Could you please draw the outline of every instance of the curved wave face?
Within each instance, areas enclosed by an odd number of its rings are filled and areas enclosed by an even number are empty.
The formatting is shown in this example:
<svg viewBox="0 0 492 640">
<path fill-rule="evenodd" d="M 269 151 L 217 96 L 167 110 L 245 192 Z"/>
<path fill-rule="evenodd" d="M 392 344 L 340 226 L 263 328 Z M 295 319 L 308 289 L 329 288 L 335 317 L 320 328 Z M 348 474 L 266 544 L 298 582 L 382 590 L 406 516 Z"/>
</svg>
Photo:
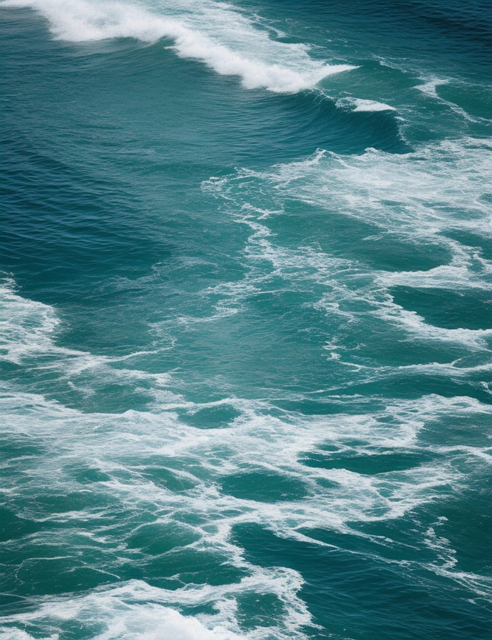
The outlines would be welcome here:
<svg viewBox="0 0 492 640">
<path fill-rule="evenodd" d="M 0 636 L 7 639 L 112 640 L 486 640 L 492 619 L 492 450 L 492 249 L 490 16 L 484 1 L 397 3 L 355 0 L 349 3 L 185 0 L 4 0 L 0 2 L 2 173 L 0 276 L 0 564 Z"/>
</svg>

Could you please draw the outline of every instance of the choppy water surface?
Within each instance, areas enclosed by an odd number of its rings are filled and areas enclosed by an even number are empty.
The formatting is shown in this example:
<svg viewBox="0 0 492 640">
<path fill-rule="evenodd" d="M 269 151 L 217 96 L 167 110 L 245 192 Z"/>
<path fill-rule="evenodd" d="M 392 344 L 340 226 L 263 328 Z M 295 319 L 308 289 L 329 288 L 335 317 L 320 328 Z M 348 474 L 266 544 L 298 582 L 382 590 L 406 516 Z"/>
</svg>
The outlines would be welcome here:
<svg viewBox="0 0 492 640">
<path fill-rule="evenodd" d="M 1 402 L 0 635 L 7 639 L 305 640 L 488 639 L 492 620 L 491 434 L 492 416 L 491 18 L 487 2 L 295 2 L 244 0 L 233 5 L 210 1 L 5 0 L 1 2 L 2 198 L 0 341 Z"/>
</svg>

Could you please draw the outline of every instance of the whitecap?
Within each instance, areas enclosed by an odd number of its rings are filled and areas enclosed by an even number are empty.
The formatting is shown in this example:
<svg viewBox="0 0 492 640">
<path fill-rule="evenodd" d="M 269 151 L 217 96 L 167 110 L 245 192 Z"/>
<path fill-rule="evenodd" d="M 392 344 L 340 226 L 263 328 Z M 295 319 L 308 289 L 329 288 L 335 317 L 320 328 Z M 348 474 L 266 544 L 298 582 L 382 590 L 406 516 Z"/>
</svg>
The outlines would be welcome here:
<svg viewBox="0 0 492 640">
<path fill-rule="evenodd" d="M 363 99 L 351 97 L 348 97 L 337 100 L 336 105 L 337 107 L 342 108 L 349 109 L 355 112 L 370 112 L 391 111 L 395 111 L 395 108 L 387 104 L 373 100 Z"/>
<path fill-rule="evenodd" d="M 228 5 L 207 0 L 201 3 L 184 1 L 156 3 L 132 3 L 115 0 L 4 0 L 0 6 L 7 7 L 31 7 L 48 19 L 52 33 L 57 38 L 74 42 L 86 42 L 118 38 L 132 38 L 148 43 L 154 43 L 162 39 L 174 40 L 173 48 L 180 57 L 201 61 L 221 75 L 240 76 L 244 87 L 249 89 L 264 88 L 274 92 L 294 93 L 313 87 L 324 78 L 332 74 L 350 70 L 355 67 L 347 64 L 331 64 L 311 58 L 306 44 L 286 44 L 271 39 L 268 33 L 244 14 Z"/>
</svg>

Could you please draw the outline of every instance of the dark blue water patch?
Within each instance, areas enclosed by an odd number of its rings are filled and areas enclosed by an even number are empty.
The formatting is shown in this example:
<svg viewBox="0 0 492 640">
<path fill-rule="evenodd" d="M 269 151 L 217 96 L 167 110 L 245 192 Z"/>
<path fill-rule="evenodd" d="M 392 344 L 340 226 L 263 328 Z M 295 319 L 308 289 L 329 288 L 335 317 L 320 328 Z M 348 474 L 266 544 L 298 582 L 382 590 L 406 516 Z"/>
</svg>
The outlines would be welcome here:
<svg viewBox="0 0 492 640">
<path fill-rule="evenodd" d="M 277 406 L 286 411 L 291 412 L 296 412 L 308 416 L 312 416 L 316 415 L 320 416 L 353 413 L 360 412 L 361 408 L 357 404 L 356 398 L 352 398 L 346 402 L 331 402 L 324 399 L 299 398 L 291 400 L 287 399 L 277 400 Z M 363 408 L 367 411 L 367 406 Z"/>
<path fill-rule="evenodd" d="M 367 475 L 374 475 L 409 470 L 425 464 L 438 462 L 438 456 L 429 452 L 409 453 L 402 451 L 395 453 L 377 451 L 371 454 L 357 455 L 346 455 L 334 454 L 328 455 L 323 452 L 311 452 L 299 461 L 305 465 L 311 467 L 327 469 L 344 469 L 355 473 Z"/>
<path fill-rule="evenodd" d="M 13 435 L 9 434 L 2 434 L 0 451 L 0 459 L 4 465 L 8 460 L 27 458 L 31 458 L 35 456 L 39 456 L 46 452 L 46 448 L 45 444 L 27 434 L 17 434 Z"/>
<path fill-rule="evenodd" d="M 391 289 L 394 301 L 406 309 L 415 311 L 430 324 L 449 329 L 463 328 L 473 330 L 486 330 L 492 328 L 492 295 L 488 290 L 455 291 L 435 288 L 417 289 L 412 287 L 398 286 Z"/>
<path fill-rule="evenodd" d="M 71 559 L 67 559 L 43 557 L 44 558 L 33 558 L 17 569 L 16 578 L 26 586 L 18 591 L 30 596 L 58 595 L 70 592 L 85 591 L 113 583 L 114 579 L 105 572 L 91 567 L 84 566 L 82 562 L 75 562 Z M 46 555 L 51 549 L 47 547 L 38 551 Z"/>
<path fill-rule="evenodd" d="M 466 359 L 469 354 L 469 347 L 450 341 L 444 344 L 439 340 L 426 339 L 425 334 L 421 337 L 398 327 L 391 319 L 379 322 L 372 318 L 371 326 L 361 322 L 359 326 L 343 325 L 337 334 L 337 339 L 343 343 L 343 356 L 346 361 L 367 367 L 367 371 L 361 371 L 361 377 L 384 378 L 394 376 L 408 376 L 408 379 L 420 375 L 439 375 L 439 368 L 431 372 L 432 365 L 445 365 L 460 361 L 456 375 L 460 375 L 459 367 L 476 366 L 488 363 L 490 354 L 485 353 L 484 357 L 467 363 Z M 429 365 L 429 371 L 405 368 L 420 365 Z M 362 307 L 357 314 L 359 317 L 367 310 Z M 450 372 L 445 370 L 441 375 L 448 377 Z M 351 379 L 355 382 L 356 376 L 352 373 Z"/>
<path fill-rule="evenodd" d="M 240 499 L 257 501 L 262 502 L 280 502 L 285 501 L 300 500 L 307 495 L 307 488 L 300 479 L 274 473 L 264 470 L 255 471 L 249 470 L 241 473 L 232 474 L 224 478 L 221 483 L 222 490 L 225 494 L 233 496 Z"/>
<path fill-rule="evenodd" d="M 417 0 L 408 2 L 373 0 L 350 0 L 341 6 L 336 3 L 327 3 L 322 0 L 310 0 L 300 5 L 292 0 L 287 1 L 271 0 L 267 3 L 257 0 L 238 0 L 238 4 L 255 9 L 263 16 L 276 20 L 280 27 L 303 40 L 323 45 L 335 55 L 344 56 L 351 60 L 369 51 L 376 57 L 392 60 L 399 58 L 414 68 L 418 67 L 429 72 L 447 72 L 451 71 L 484 78 L 490 73 L 492 44 L 492 17 L 488 0 L 469 0 L 443 4 L 437 0 Z"/>
<path fill-rule="evenodd" d="M 152 557 L 151 561 L 146 564 L 144 570 L 144 578 L 150 585 L 162 586 L 162 579 L 177 579 L 181 583 L 201 585 L 205 584 L 216 586 L 239 583 L 249 572 L 227 563 L 225 557 L 217 553 L 191 548 L 180 548 L 156 557 Z"/>
<path fill-rule="evenodd" d="M 476 468 L 469 471 L 475 475 L 469 486 L 461 488 L 456 492 L 456 496 L 445 502 L 440 510 L 440 515 L 445 519 L 437 532 L 448 541 L 451 548 L 456 550 L 457 568 L 461 570 L 479 575 L 490 575 L 492 568 L 492 515 L 489 508 L 492 498 L 492 483 L 489 470 L 486 465 L 479 465 L 474 460 L 471 466 Z M 492 618 L 492 606 L 488 612 Z"/>
<path fill-rule="evenodd" d="M 348 553 L 369 557 L 377 557 L 382 561 L 407 563 L 416 562 L 423 563 L 435 561 L 435 552 L 421 545 L 422 527 L 417 525 L 413 518 L 407 517 L 403 526 L 396 526 L 393 520 L 378 519 L 367 521 L 348 522 L 347 527 L 343 533 L 336 530 L 317 528 L 301 528 L 299 532 L 312 540 L 330 546 L 334 549 L 343 550 Z M 406 528 L 412 528 L 411 532 Z"/>
<path fill-rule="evenodd" d="M 306 581 L 301 593 L 315 619 L 325 629 L 311 632 L 314 638 L 344 638 L 348 635 L 355 640 L 375 640 L 380 637 L 389 640 L 415 640 L 431 636 L 437 640 L 454 640 L 487 639 L 489 631 L 489 619 L 487 610 L 470 602 L 468 592 L 432 574 L 421 575 L 417 581 L 410 568 L 381 561 L 375 556 L 345 553 L 343 548 L 324 548 L 317 545 L 282 539 L 258 525 L 251 524 L 234 527 L 234 541 L 246 549 L 246 559 L 262 566 L 288 566 L 300 572 Z"/>
<path fill-rule="evenodd" d="M 104 272 L 115 270 L 124 277 L 137 278 L 147 272 L 149 263 L 165 259 L 170 253 L 172 240 L 148 237 L 135 222 L 142 204 L 136 195 L 128 192 L 128 185 L 113 185 L 106 180 L 98 180 L 42 151 L 33 150 L 21 133 L 13 140 L 4 142 L 2 225 L 2 265 L 4 269 L 30 269 L 32 274 L 49 271 L 52 288 L 56 288 L 58 282 L 69 282 L 72 289 L 64 290 L 65 299 L 75 295 L 80 302 L 84 299 L 84 287 L 94 289 L 94 283 L 104 277 Z"/>
<path fill-rule="evenodd" d="M 20 614 L 35 611 L 38 605 L 34 600 L 28 598 L 6 593 L 0 593 L 0 616 L 6 616 Z"/>
<path fill-rule="evenodd" d="M 323 389 L 319 389 L 309 395 L 307 393 L 297 397 L 278 398 L 275 405 L 283 411 L 297 413 L 308 416 L 315 415 L 319 416 L 340 414 L 345 416 L 367 414 L 381 414 L 383 422 L 389 419 L 384 415 L 387 408 L 387 400 L 378 394 L 371 396 L 367 396 L 348 393 L 336 395 Z M 325 448 L 326 451 L 336 451 L 337 447 Z M 281 412 L 278 417 L 283 417 Z"/>
<path fill-rule="evenodd" d="M 225 428 L 231 425 L 235 419 L 242 415 L 239 411 L 230 405 L 223 404 L 215 406 L 203 408 L 191 413 L 185 413 L 181 419 L 188 424 L 197 428 L 203 429 L 218 428 Z"/>
<path fill-rule="evenodd" d="M 458 241 L 465 246 L 476 248 L 483 258 L 492 261 L 492 239 L 486 235 L 482 235 L 476 232 L 472 232 L 464 230 L 451 230 L 444 232 L 444 235 Z M 481 197 L 483 202 L 492 202 L 492 194 L 485 194 Z"/>
<path fill-rule="evenodd" d="M 164 466 L 160 465 L 148 465 L 140 469 L 140 473 L 142 477 L 147 479 L 160 488 L 164 488 L 174 493 L 181 493 L 186 492 L 194 488 L 198 484 L 197 480 L 191 479 L 176 473 Z"/>
<path fill-rule="evenodd" d="M 452 103 L 463 110 L 472 117 L 483 118 L 489 118 L 492 113 L 492 91 L 490 86 L 484 85 L 472 85 L 465 83 L 461 84 L 457 83 L 450 83 L 436 86 L 436 92 L 439 97 Z"/>
<path fill-rule="evenodd" d="M 46 513 L 55 514 L 61 514 L 76 511 L 82 512 L 88 509 L 98 509 L 112 502 L 103 495 L 93 495 L 89 492 L 83 491 L 75 491 L 73 492 L 54 494 L 48 493 L 36 496 L 36 507 Z"/>
<path fill-rule="evenodd" d="M 75 540 L 67 538 L 59 526 L 47 527 L 45 523 L 42 532 L 25 536 L 2 546 L 2 561 L 6 564 L 0 588 L 22 598 L 68 593 L 81 592 L 114 582 L 118 579 L 111 570 L 111 565 L 115 566 L 115 558 L 112 552 L 103 552 L 85 536 Z M 51 534 L 48 543 L 47 531 Z"/>
<path fill-rule="evenodd" d="M 127 538 L 126 545 L 131 549 L 138 549 L 147 555 L 156 556 L 166 553 L 176 548 L 183 548 L 197 541 L 199 537 L 190 527 L 186 528 L 174 522 L 172 523 L 160 523 L 146 524 L 139 527 Z"/>
<path fill-rule="evenodd" d="M 448 1 L 444 7 L 438 0 L 413 0 L 405 4 L 405 8 L 411 12 L 415 18 L 427 22 L 445 37 L 458 43 L 462 47 L 471 45 L 482 46 L 484 55 L 492 53 L 492 16 L 489 3 L 483 0 L 468 0 L 464 3 L 458 0 Z"/>
<path fill-rule="evenodd" d="M 42 528 L 41 524 L 32 521 L 27 518 L 19 517 L 14 511 L 4 506 L 0 506 L 0 543 L 2 543 L 14 540 L 37 533 Z"/>
<path fill-rule="evenodd" d="M 313 150 L 319 147 L 332 151 L 345 154 L 362 153 L 369 147 L 388 152 L 403 153 L 410 151 L 410 147 L 401 137 L 398 123 L 391 111 L 362 112 L 348 111 L 337 106 L 334 101 L 314 91 L 291 96 L 275 97 L 275 101 L 282 104 L 284 111 L 284 120 L 290 120 L 288 131 L 283 134 L 288 139 L 294 131 L 305 143 L 310 142 Z M 299 155 L 307 155 L 307 146 L 303 154 L 299 148 Z M 295 148 L 297 141 L 292 141 L 290 146 Z M 278 152 L 276 158 L 283 157 Z M 280 130 L 277 135 L 283 135 Z"/>
<path fill-rule="evenodd" d="M 473 411 L 462 415 L 455 415 L 451 412 L 452 418 L 444 417 L 440 419 L 435 418 L 427 422 L 425 430 L 425 439 L 428 444 L 436 447 L 441 446 L 444 442 L 448 446 L 463 446 L 466 442 L 466 446 L 481 448 L 485 449 L 488 445 L 489 441 L 490 419 L 490 413 L 486 412 L 482 413 Z"/>
</svg>

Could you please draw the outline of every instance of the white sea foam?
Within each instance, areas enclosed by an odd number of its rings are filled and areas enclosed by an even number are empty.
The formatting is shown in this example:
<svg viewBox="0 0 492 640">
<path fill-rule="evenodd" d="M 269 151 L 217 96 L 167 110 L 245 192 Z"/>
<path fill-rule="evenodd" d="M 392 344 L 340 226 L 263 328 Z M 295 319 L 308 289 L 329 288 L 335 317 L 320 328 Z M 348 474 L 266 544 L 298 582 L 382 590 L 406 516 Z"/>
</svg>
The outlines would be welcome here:
<svg viewBox="0 0 492 640">
<path fill-rule="evenodd" d="M 141 358 L 155 352 L 136 352 L 121 356 L 102 356 L 60 346 L 56 343 L 57 331 L 60 325 L 60 320 L 54 308 L 48 305 L 22 297 L 16 291 L 14 281 L 4 278 L 0 283 L 0 360 L 49 372 L 59 380 L 64 378 L 69 386 L 90 396 L 98 386 L 107 384 L 110 380 L 116 383 L 129 382 L 138 387 L 139 383 L 146 383 L 150 396 L 164 398 L 168 401 L 182 401 L 181 395 L 170 392 L 169 387 L 172 375 L 166 372 L 158 373 L 151 373 L 138 369 L 135 365 Z M 122 366 L 126 361 L 130 367 Z M 170 348 L 165 345 L 162 350 Z"/>
<path fill-rule="evenodd" d="M 200 60 L 221 75 L 239 75 L 245 88 L 264 88 L 276 92 L 296 92 L 311 88 L 328 75 L 349 70 L 355 67 L 344 64 L 332 65 L 310 58 L 308 45 L 298 44 L 287 44 L 275 41 L 251 19 L 228 5 L 207 0 L 201 2 L 182 0 L 175 2 L 126 2 L 111 0 L 5 0 L 0 6 L 9 7 L 30 7 L 38 11 L 49 20 L 50 27 L 55 37 L 74 42 L 82 42 L 118 38 L 134 38 L 150 44 L 164 38 L 174 40 L 174 49 L 180 57 Z"/>
<path fill-rule="evenodd" d="M 244 251 L 252 269 L 243 282 L 242 295 L 237 282 L 228 294 L 223 284 L 220 289 L 236 305 L 243 304 L 255 287 L 259 290 L 268 286 L 269 278 L 281 277 L 289 288 L 303 288 L 309 280 L 324 288 L 325 292 L 314 308 L 327 312 L 334 326 L 349 321 L 356 328 L 358 319 L 372 317 L 402 329 L 413 339 L 461 344 L 468 349 L 490 350 L 491 329 L 444 328 L 432 325 L 416 313 L 395 303 L 391 290 L 396 285 L 457 291 L 492 291 L 492 263 L 482 255 L 479 246 L 469 246 L 449 237 L 448 232 L 470 233 L 485 239 L 492 237 L 492 208 L 488 198 L 492 150 L 489 141 L 465 139 L 426 146 L 415 152 L 402 155 L 390 154 L 370 149 L 362 156 L 343 156 L 321 151 L 303 161 L 280 165 L 269 172 L 239 171 L 235 178 L 211 179 L 202 188 L 224 200 L 227 211 L 252 231 Z M 371 223 L 378 231 L 368 241 L 394 237 L 410 246 L 443 249 L 452 257 L 449 262 L 427 270 L 393 271 L 372 268 L 354 259 L 346 259 L 323 252 L 316 243 L 296 248 L 285 247 L 269 232 L 268 217 L 283 215 L 285 201 L 301 201 L 325 212 L 328 235 L 331 212 Z M 458 376 L 465 371 L 450 365 Z M 340 353 L 332 349 L 332 357 L 340 359 Z M 258 192 L 261 198 L 262 212 L 258 207 Z M 268 201 L 268 214 L 263 213 Z"/>
<path fill-rule="evenodd" d="M 388 404 L 379 411 L 361 415 L 305 416 L 286 414 L 283 419 L 271 416 L 268 404 L 236 399 L 227 400 L 241 413 L 229 429 L 198 429 L 181 422 L 172 407 L 158 414 L 128 412 L 119 416 L 100 414 L 85 415 L 29 394 L 9 393 L 2 397 L 2 409 L 11 426 L 3 432 L 8 437 L 23 434 L 43 442 L 51 454 L 38 460 L 34 479 L 40 490 L 49 492 L 50 484 L 69 493 L 78 490 L 78 485 L 66 475 L 66 465 L 71 461 L 96 467 L 113 479 L 98 484 L 97 491 L 107 492 L 129 506 L 154 504 L 163 519 L 172 521 L 183 509 L 198 516 L 199 548 L 204 544 L 225 554 L 234 564 L 245 566 L 239 550 L 228 543 L 228 533 L 234 524 L 248 522 L 259 523 L 281 535 L 297 537 L 297 528 L 311 526 L 348 531 L 346 522 L 399 518 L 418 505 L 434 499 L 446 485 L 460 483 L 460 474 L 453 467 L 452 456 L 435 466 L 427 464 L 416 469 L 367 476 L 340 468 L 306 467 L 301 459 L 328 441 L 343 456 L 364 455 L 401 450 L 423 452 L 418 434 L 426 422 L 443 416 L 490 415 L 490 407 L 468 398 L 447 399 L 434 396 Z M 270 473 L 305 484 L 307 494 L 299 500 L 293 499 L 273 504 L 265 503 L 254 496 L 239 498 L 217 490 L 221 479 L 244 471 Z M 185 465 L 172 466 L 176 473 L 194 481 L 188 493 L 175 494 L 147 479 L 142 473 L 149 460 L 161 459 L 163 464 L 172 460 L 188 460 L 191 469 L 198 464 L 201 471 L 190 473 Z M 84 518 L 83 513 L 54 513 L 46 518 L 57 520 Z M 323 488 L 323 479 L 336 483 L 328 490 Z M 454 453 L 457 457 L 471 455 L 461 448 Z M 126 480 L 118 479 L 124 470 Z M 33 490 L 20 487 L 15 491 Z"/>
<path fill-rule="evenodd" d="M 211 180 L 203 187 L 237 205 L 237 213 L 243 215 L 255 211 L 254 193 L 260 183 L 262 200 L 270 197 L 272 210 L 282 212 L 285 198 L 291 198 L 325 209 L 327 216 L 333 211 L 372 223 L 383 233 L 393 233 L 412 243 L 430 241 L 437 245 L 449 247 L 455 257 L 451 279 L 456 284 L 459 269 L 474 259 L 482 269 L 475 274 L 467 270 L 467 281 L 472 285 L 492 273 L 490 262 L 481 259 L 477 249 L 470 253 L 469 249 L 443 236 L 442 231 L 470 231 L 486 237 L 492 237 L 492 207 L 488 200 L 490 171 L 492 167 L 492 148 L 488 140 L 449 141 L 424 147 L 413 153 L 398 155 L 369 149 L 361 156 L 344 156 L 320 151 L 303 161 L 280 165 L 268 172 L 240 171 L 235 179 Z M 251 190 L 235 188 L 248 181 L 252 184 Z"/>
<path fill-rule="evenodd" d="M 52 346 L 51 335 L 60 322 L 53 308 L 47 305 L 23 298 L 15 293 L 13 280 L 5 279 L 0 288 L 0 360 L 6 360 L 19 364 L 23 356 L 29 352 L 44 352 Z"/>
<path fill-rule="evenodd" d="M 441 231 L 448 229 L 474 230 L 483 235 L 492 235 L 492 213 L 490 203 L 480 198 L 489 191 L 489 176 L 492 165 L 492 148 L 487 140 L 464 140 L 460 141 L 447 141 L 439 144 L 426 146 L 413 153 L 399 155 L 368 149 L 363 156 L 346 156 L 318 153 L 307 161 L 281 165 L 273 172 L 257 176 L 271 183 L 279 193 L 375 223 L 383 230 L 398 232 L 408 231 L 414 238 L 436 236 Z"/>
<path fill-rule="evenodd" d="M 244 578 L 223 585 L 191 584 L 175 589 L 161 589 L 136 581 L 67 599 L 45 598 L 36 610 L 3 619 L 4 633 L 13 640 L 23 637 L 7 626 L 27 625 L 24 638 L 30 638 L 30 629 L 49 629 L 63 635 L 63 624 L 75 619 L 81 625 L 98 622 L 100 639 L 143 637 L 221 640 L 305 639 L 305 628 L 314 624 L 299 593 L 304 581 L 297 571 L 281 567 L 261 567 L 245 559 L 243 549 L 230 539 L 233 527 L 253 522 L 281 537 L 322 545 L 308 535 L 308 529 L 330 530 L 372 538 L 353 529 L 354 522 L 374 522 L 404 517 L 422 505 L 441 498 L 468 481 L 456 462 L 473 458 L 476 465 L 489 463 L 488 451 L 480 446 L 449 448 L 443 460 L 441 447 L 427 444 L 421 434 L 429 421 L 437 423 L 444 418 L 476 420 L 492 416 L 491 407 L 469 397 L 447 398 L 431 395 L 412 400 L 378 401 L 379 408 L 369 406 L 352 415 L 345 413 L 346 400 L 332 395 L 330 402 L 339 404 L 339 413 L 307 416 L 294 411 L 279 412 L 269 401 L 232 398 L 201 404 L 169 397 L 154 405 L 153 412 L 128 411 L 123 414 L 82 413 L 35 394 L 22 392 L 13 384 L 5 385 L 0 401 L 2 435 L 6 442 L 29 442 L 40 452 L 34 456 L 20 456 L 9 461 L 10 476 L 24 479 L 14 483 L 8 496 L 11 506 L 23 504 L 29 495 L 31 520 L 65 526 L 57 538 L 60 555 L 73 555 L 74 545 L 87 544 L 87 521 L 98 523 L 91 531 L 97 545 L 111 546 L 117 525 L 118 558 L 126 557 L 126 539 L 142 526 L 134 516 L 145 514 L 144 521 L 192 532 L 194 541 L 183 543 L 196 554 L 213 552 L 224 564 L 242 571 Z M 382 456 L 392 453 L 436 454 L 439 458 L 403 470 L 380 473 L 359 473 L 346 468 L 344 462 L 326 469 L 322 460 L 332 460 L 334 451 L 343 458 Z M 300 493 L 271 503 L 256 493 L 255 482 L 242 497 L 224 488 L 226 479 L 246 473 L 265 474 L 291 484 Z M 270 626 L 241 630 L 237 615 L 238 601 L 246 594 L 271 594 L 283 605 Z M 24 300 L 10 289 L 6 292 L 11 311 L 17 304 L 36 334 L 43 318 L 51 340 L 56 315 L 53 308 Z M 223 405 L 233 407 L 237 416 L 224 428 L 201 429 L 188 424 L 186 416 Z M 48 511 L 31 498 L 76 495 L 86 491 L 94 502 L 92 508 Z M 430 571 L 445 571 L 473 594 L 483 594 L 483 580 L 455 575 L 448 567 L 431 565 Z M 167 470 L 190 487 L 176 493 L 152 477 L 153 470 Z M 71 471 L 74 467 L 95 469 L 104 476 L 97 482 L 82 485 Z M 187 617 L 179 612 L 190 606 L 213 606 L 216 612 Z M 46 525 L 29 544 L 52 544 L 52 531 Z M 113 574 L 114 566 L 99 563 L 95 570 Z M 319 464 L 306 466 L 305 459 L 312 454 L 318 456 Z M 33 344 L 25 322 L 22 344 Z M 111 499 L 111 516 L 105 524 L 106 505 L 104 498 Z M 30 352 L 29 366 L 34 366 L 37 352 Z M 48 342 L 43 348 L 56 352 L 56 345 Z M 27 356 L 16 354 L 17 362 L 23 365 Z M 328 453 L 323 447 L 328 443 L 333 451 Z M 132 562 L 139 550 L 132 549 Z"/>
<path fill-rule="evenodd" d="M 196 618 L 182 615 L 177 611 L 163 604 L 165 597 L 163 590 L 151 587 L 143 582 L 133 581 L 122 586 L 94 592 L 88 595 L 76 597 L 69 600 L 60 598 L 43 604 L 34 612 L 3 617 L 2 637 L 12 640 L 26 640 L 35 637 L 24 631 L 7 628 L 8 623 L 25 623 L 28 628 L 37 625 L 45 625 L 63 631 L 63 623 L 77 620 L 78 624 L 96 623 L 105 630 L 92 637 L 96 640 L 239 640 L 244 637 L 224 628 L 219 624 L 210 629 Z M 56 632 L 48 638 L 61 637 Z"/>
<path fill-rule="evenodd" d="M 345 109 L 349 109 L 356 112 L 370 112 L 391 111 L 395 111 L 395 108 L 387 104 L 372 100 L 349 97 L 338 99 L 335 106 Z"/>
<path fill-rule="evenodd" d="M 73 495 L 82 489 L 68 471 L 72 466 L 96 468 L 110 479 L 89 485 L 92 498 L 109 495 L 113 503 L 111 514 L 119 513 L 120 541 L 122 524 L 145 512 L 145 521 L 193 531 L 197 540 L 185 548 L 218 554 L 222 562 L 248 573 L 241 581 L 218 586 L 188 585 L 174 590 L 156 589 L 138 581 L 67 601 L 47 599 L 33 612 L 11 616 L 4 623 L 27 623 L 62 629 L 64 620 L 96 621 L 105 628 L 97 638 L 130 638 L 138 629 L 155 638 L 171 629 L 187 638 L 203 637 L 259 640 L 291 638 L 305 640 L 303 629 L 313 623 L 299 594 L 303 578 L 295 571 L 281 567 L 268 569 L 245 561 L 243 550 L 231 541 L 230 534 L 235 524 L 256 523 L 282 537 L 323 545 L 308 535 L 308 529 L 331 530 L 372 538 L 351 528 L 354 522 L 374 522 L 403 517 L 424 504 L 441 498 L 467 481 L 457 468 L 457 461 L 473 458 L 480 464 L 479 448 L 448 451 L 445 459 L 404 470 L 369 475 L 344 469 L 343 460 L 337 469 L 304 465 L 303 458 L 313 452 L 329 461 L 331 455 L 318 448 L 328 442 L 341 457 L 364 456 L 366 460 L 393 452 L 433 452 L 419 437 L 425 423 L 451 417 L 474 420 L 492 415 L 490 407 L 470 398 L 423 397 L 415 401 L 397 401 L 360 415 L 303 416 L 286 412 L 282 418 L 272 416 L 269 403 L 233 398 L 226 400 L 241 413 L 228 429 L 199 429 L 185 425 L 170 408 L 157 414 L 128 412 L 123 415 L 82 414 L 36 396 L 11 392 L 1 398 L 5 440 L 24 438 L 47 451 L 35 460 L 21 458 L 11 461 L 12 473 L 23 473 L 25 480 L 14 488 L 20 505 L 26 491 L 30 496 Z M 270 503 L 255 495 L 236 497 L 221 489 L 224 478 L 244 473 L 275 474 L 278 478 L 305 484 L 306 494 Z M 115 523 L 102 524 L 105 507 L 86 510 L 47 513 L 31 507 L 30 519 L 69 525 L 67 540 L 58 535 L 59 554 L 72 550 L 78 535 L 86 534 L 88 520 L 96 519 L 98 544 L 110 545 Z M 237 620 L 237 599 L 246 594 L 274 594 L 283 605 L 282 612 L 268 629 L 261 627 L 242 633 Z M 193 481 L 190 490 L 175 493 L 148 478 L 145 472 L 162 467 Z M 182 607 L 213 605 L 218 613 L 198 616 L 197 620 L 177 614 Z M 459 575 L 455 579 L 474 594 L 484 594 L 483 579 L 468 580 Z M 36 544 L 49 544 L 53 537 L 49 528 L 36 535 Z M 445 570 L 440 564 L 423 565 L 432 572 Z M 120 542 L 118 556 L 125 557 L 125 545 Z M 198 411 L 214 404 L 193 406 Z M 340 397 L 340 412 L 346 402 Z M 139 533 L 130 526 L 128 534 Z"/>
</svg>

